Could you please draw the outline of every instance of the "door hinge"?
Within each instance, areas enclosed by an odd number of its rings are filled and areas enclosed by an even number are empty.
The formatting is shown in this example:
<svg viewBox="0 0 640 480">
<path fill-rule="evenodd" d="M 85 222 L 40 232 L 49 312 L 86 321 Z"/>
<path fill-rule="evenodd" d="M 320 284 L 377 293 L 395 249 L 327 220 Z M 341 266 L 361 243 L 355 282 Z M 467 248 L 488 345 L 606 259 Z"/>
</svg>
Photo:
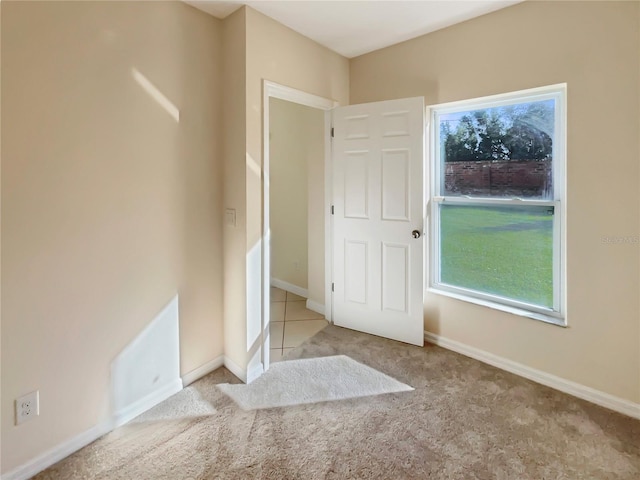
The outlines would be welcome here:
<svg viewBox="0 0 640 480">
<path fill-rule="evenodd" d="M 331 291 L 334 292 L 335 285 L 333 282 L 331 286 Z"/>
<path fill-rule="evenodd" d="M 332 127 L 331 130 L 331 135 L 332 139 L 334 136 L 334 132 L 335 134 L 334 129 L 334 127 Z"/>
<path fill-rule="evenodd" d="M 334 206 L 333 204 L 331 207 L 331 215 L 334 215 L 335 211 Z"/>
</svg>

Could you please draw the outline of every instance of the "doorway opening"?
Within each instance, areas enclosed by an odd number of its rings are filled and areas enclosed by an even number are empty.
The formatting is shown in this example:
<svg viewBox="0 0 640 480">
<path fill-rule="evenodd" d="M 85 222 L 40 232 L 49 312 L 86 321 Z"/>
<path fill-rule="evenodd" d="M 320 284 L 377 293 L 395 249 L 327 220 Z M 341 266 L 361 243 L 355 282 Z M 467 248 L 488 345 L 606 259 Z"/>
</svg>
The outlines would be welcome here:
<svg viewBox="0 0 640 480">
<path fill-rule="evenodd" d="M 265 372 L 271 362 L 279 360 L 290 350 L 322 328 L 331 320 L 331 265 L 330 250 L 331 148 L 330 141 L 331 109 L 337 106 L 336 102 L 271 82 L 265 81 L 263 87 L 263 160 L 264 183 L 263 198 L 263 284 L 262 327 L 263 337 L 262 360 Z"/>
</svg>

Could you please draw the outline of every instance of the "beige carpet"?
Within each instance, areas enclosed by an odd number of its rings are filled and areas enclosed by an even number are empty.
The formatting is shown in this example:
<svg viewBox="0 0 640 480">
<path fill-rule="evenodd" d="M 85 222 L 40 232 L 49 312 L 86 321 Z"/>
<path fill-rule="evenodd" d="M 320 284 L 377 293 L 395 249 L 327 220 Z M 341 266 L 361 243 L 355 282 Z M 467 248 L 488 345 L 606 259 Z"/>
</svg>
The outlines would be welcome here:
<svg viewBox="0 0 640 480">
<path fill-rule="evenodd" d="M 250 384 L 219 384 L 218 388 L 230 397 L 244 410 L 263 409 L 315 403 L 406 391 L 412 391 L 413 388 L 344 355 L 337 355 L 282 361 L 272 364 L 267 372 Z"/>
<path fill-rule="evenodd" d="M 180 480 L 222 479 L 484 479 L 621 479 L 636 480 L 640 478 L 640 422 L 604 409 L 435 346 L 415 347 L 330 326 L 290 353 L 288 358 L 346 355 L 416 389 L 412 391 L 263 410 L 244 411 L 215 386 L 220 383 L 239 383 L 225 368 L 216 371 L 129 424 L 108 435 L 35 477 L 39 480 L 49 479 Z"/>
</svg>

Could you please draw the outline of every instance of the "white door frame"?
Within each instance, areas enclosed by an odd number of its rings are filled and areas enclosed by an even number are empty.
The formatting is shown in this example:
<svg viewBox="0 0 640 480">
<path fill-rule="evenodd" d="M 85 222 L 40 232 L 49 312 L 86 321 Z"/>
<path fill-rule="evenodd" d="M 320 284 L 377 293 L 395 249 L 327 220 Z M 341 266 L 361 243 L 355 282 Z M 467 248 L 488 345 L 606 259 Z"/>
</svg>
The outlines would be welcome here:
<svg viewBox="0 0 640 480">
<path fill-rule="evenodd" d="M 270 145 L 269 132 L 270 98 L 276 98 L 325 111 L 325 143 L 325 190 L 324 194 L 325 212 L 325 317 L 331 321 L 331 280 L 332 276 L 331 237 L 331 216 L 330 212 L 332 196 L 331 141 L 330 135 L 331 129 L 331 110 L 340 104 L 336 101 L 318 96 L 276 83 L 265 79 L 263 83 L 263 188 L 262 259 L 262 359 L 264 371 L 269 368 L 270 341 L 269 336 L 270 308 L 270 278 L 271 274 L 270 257 L 270 168 L 269 149 Z"/>
</svg>

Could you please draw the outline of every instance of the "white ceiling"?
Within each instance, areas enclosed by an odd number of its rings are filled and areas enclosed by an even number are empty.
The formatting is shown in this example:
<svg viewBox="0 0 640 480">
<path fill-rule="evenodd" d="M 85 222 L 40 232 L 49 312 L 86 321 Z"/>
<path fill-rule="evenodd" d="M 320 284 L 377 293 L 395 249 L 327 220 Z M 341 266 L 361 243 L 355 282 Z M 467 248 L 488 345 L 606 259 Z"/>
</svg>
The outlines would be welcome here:
<svg viewBox="0 0 640 480">
<path fill-rule="evenodd" d="M 188 3 L 218 18 L 223 18 L 242 6 L 247 5 L 313 40 L 346 57 L 350 58 L 410 39 L 520 2 L 524 0 L 397 0 L 393 1 L 363 0 L 350 1 L 336 0 L 265 0 L 253 1 L 183 0 Z"/>
</svg>

